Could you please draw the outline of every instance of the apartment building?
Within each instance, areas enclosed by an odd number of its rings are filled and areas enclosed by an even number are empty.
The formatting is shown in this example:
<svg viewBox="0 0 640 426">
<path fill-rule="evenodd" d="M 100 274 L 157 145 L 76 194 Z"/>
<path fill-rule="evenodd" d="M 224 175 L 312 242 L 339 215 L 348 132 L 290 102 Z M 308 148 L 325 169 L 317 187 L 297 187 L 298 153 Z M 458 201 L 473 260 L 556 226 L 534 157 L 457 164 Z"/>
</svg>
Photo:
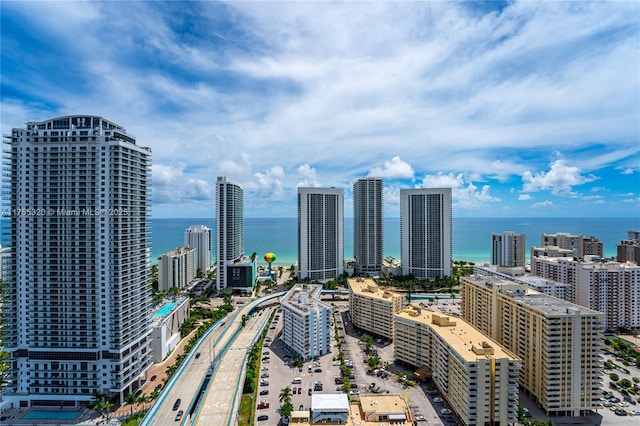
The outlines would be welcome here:
<svg viewBox="0 0 640 426">
<path fill-rule="evenodd" d="M 411 275 L 420 279 L 433 279 L 451 276 L 452 246 L 452 188 L 420 188 L 416 189 L 400 189 L 401 245 L 402 275 Z"/>
<path fill-rule="evenodd" d="M 506 267 L 524 267 L 526 262 L 526 238 L 525 234 L 516 234 L 515 232 L 507 231 L 500 233 L 492 233 L 491 240 L 491 264 Z"/>
<path fill-rule="evenodd" d="M 351 320 L 354 326 L 375 338 L 381 338 L 387 341 L 392 341 L 394 336 L 394 322 L 393 318 L 394 314 L 400 312 L 405 305 L 405 296 L 401 293 L 394 292 L 383 289 L 378 286 L 372 278 L 349 278 L 347 281 L 349 289 L 349 311 L 351 316 Z"/>
<path fill-rule="evenodd" d="M 334 188 L 316 188 L 298 187 L 298 275 L 300 279 L 308 278 L 315 281 L 325 282 L 338 277 L 344 273 L 344 190 Z"/>
<path fill-rule="evenodd" d="M 554 246 L 564 249 L 572 250 L 574 257 L 581 258 L 587 255 L 595 255 L 603 258 L 603 243 L 594 237 L 586 237 L 582 235 L 575 235 L 567 233 L 563 233 L 547 234 L 543 233 L 541 237 L 541 247 Z"/>
<path fill-rule="evenodd" d="M 198 269 L 197 266 L 197 252 L 196 248 L 180 247 L 158 257 L 158 291 L 167 291 L 172 288 L 183 289 L 196 277 Z"/>
<path fill-rule="evenodd" d="M 532 246 L 530 249 L 530 259 L 532 260 L 536 257 L 556 257 L 573 258 L 575 255 L 575 250 L 571 249 L 567 249 L 561 248 L 557 246 L 550 246 L 538 247 Z"/>
<path fill-rule="evenodd" d="M 282 332 L 280 339 L 288 350 L 305 361 L 316 356 L 328 354 L 331 332 L 329 325 L 329 319 L 331 312 L 331 306 L 320 300 L 322 285 L 297 284 L 283 296 L 280 303 L 283 321 Z"/>
<path fill-rule="evenodd" d="M 597 408 L 601 392 L 600 376 L 603 330 L 602 313 L 531 290 L 525 285 L 493 277 L 472 276 L 461 279 L 461 317 L 483 333 L 487 334 L 521 359 L 523 368 L 519 371 L 519 385 L 534 398 L 540 407 L 549 415 L 579 416 Z"/>
<path fill-rule="evenodd" d="M 394 316 L 395 326 L 395 334 L 394 347 L 396 360 L 416 368 L 425 367 L 431 370 L 434 383 L 447 401 L 454 414 L 462 423 L 469 426 L 490 424 L 499 425 L 513 424 L 517 419 L 518 389 L 518 372 L 520 368 L 521 360 L 498 343 L 480 332 L 462 319 L 415 307 L 410 305 Z"/>
<path fill-rule="evenodd" d="M 517 283 L 524 284 L 530 288 L 546 295 L 556 297 L 564 300 L 571 301 L 570 287 L 567 284 L 525 273 L 524 268 L 508 268 L 492 265 L 486 264 L 475 264 L 473 270 L 473 274 L 479 276 L 496 277 Z"/>
<path fill-rule="evenodd" d="M 197 249 L 197 270 L 203 274 L 207 274 L 211 268 L 212 262 L 212 241 L 211 228 L 204 225 L 192 225 L 185 230 L 184 239 L 184 247 L 189 247 Z"/>
<path fill-rule="evenodd" d="M 617 261 L 623 263 L 628 262 L 635 263 L 636 265 L 640 264 L 640 231 L 633 231 L 628 231 L 628 236 L 626 240 L 622 240 L 620 244 L 617 245 Z"/>
<path fill-rule="evenodd" d="M 240 185 L 226 177 L 221 176 L 217 178 L 216 187 L 216 210 L 217 216 L 216 223 L 216 290 L 220 291 L 229 286 L 228 267 L 229 266 L 239 263 L 244 253 L 244 230 L 243 213 L 244 191 Z"/>
<path fill-rule="evenodd" d="M 354 221 L 354 241 L 353 245 L 356 273 L 365 276 L 374 276 L 380 274 L 383 261 L 384 248 L 383 215 L 383 182 L 381 178 L 369 177 L 356 180 L 353 185 Z"/>
<path fill-rule="evenodd" d="M 99 116 L 71 115 L 26 124 L 26 128 L 15 128 L 5 138 L 5 171 L 12 214 L 10 220 L 11 258 L 7 292 L 3 302 L 3 349 L 8 352 L 11 366 L 2 397 L 15 407 L 45 406 L 70 407 L 89 403 L 97 392 L 122 401 L 127 393 L 135 392 L 151 362 L 150 280 L 150 183 L 151 151 L 138 145 L 135 138 L 122 126 Z"/>
<path fill-rule="evenodd" d="M 570 289 L 570 301 L 582 306 L 599 311 L 603 314 L 603 320 L 606 328 L 613 329 L 619 327 L 640 328 L 640 266 L 630 263 L 624 263 L 609 261 L 603 261 L 599 256 L 587 256 L 582 260 L 578 260 L 563 258 L 534 258 L 531 265 L 532 273 L 537 276 L 567 284 Z"/>
</svg>

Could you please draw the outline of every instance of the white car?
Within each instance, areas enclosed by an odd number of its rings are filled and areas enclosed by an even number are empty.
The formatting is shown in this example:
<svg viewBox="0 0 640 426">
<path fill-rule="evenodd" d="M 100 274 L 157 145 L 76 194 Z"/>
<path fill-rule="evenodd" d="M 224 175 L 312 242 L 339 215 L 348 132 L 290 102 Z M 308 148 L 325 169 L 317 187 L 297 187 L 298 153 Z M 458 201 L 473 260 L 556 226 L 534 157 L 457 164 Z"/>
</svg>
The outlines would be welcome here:
<svg viewBox="0 0 640 426">
<path fill-rule="evenodd" d="M 446 415 L 451 414 L 451 410 L 447 409 L 448 408 L 444 408 L 440 410 L 440 412 L 442 415 Z"/>
<path fill-rule="evenodd" d="M 439 397 L 435 397 L 434 399 L 433 397 L 433 401 L 436 403 L 442 403 L 443 401 L 443 399 Z"/>
<path fill-rule="evenodd" d="M 640 410 L 631 410 L 631 414 L 635 416 L 640 416 Z"/>
<path fill-rule="evenodd" d="M 359 390 L 355 389 L 357 390 L 351 390 L 350 393 L 352 395 L 359 395 Z"/>
</svg>

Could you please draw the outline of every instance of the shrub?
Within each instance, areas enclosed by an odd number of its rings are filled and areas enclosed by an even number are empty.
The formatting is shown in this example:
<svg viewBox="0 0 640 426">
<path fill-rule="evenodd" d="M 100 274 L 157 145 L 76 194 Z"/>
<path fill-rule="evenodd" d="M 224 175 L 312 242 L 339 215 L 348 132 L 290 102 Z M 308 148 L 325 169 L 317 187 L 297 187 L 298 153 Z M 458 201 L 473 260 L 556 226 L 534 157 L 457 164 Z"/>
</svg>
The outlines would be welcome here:
<svg viewBox="0 0 640 426">
<path fill-rule="evenodd" d="M 612 381 L 617 382 L 619 380 L 619 376 L 615 373 L 611 373 L 609 376 L 609 377 Z"/>
</svg>

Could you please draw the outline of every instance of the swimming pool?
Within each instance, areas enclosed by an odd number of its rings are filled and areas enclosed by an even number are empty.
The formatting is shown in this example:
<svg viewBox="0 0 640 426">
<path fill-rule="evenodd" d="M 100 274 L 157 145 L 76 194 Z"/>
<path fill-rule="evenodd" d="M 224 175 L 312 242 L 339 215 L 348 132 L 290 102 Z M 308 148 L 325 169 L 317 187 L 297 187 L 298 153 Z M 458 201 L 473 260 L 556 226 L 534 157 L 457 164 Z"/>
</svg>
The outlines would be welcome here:
<svg viewBox="0 0 640 426">
<path fill-rule="evenodd" d="M 177 302 L 169 302 L 160 308 L 153 316 L 155 318 L 161 317 L 166 315 L 170 313 L 174 308 L 177 304 Z"/>
<path fill-rule="evenodd" d="M 62 410 L 58 411 L 48 410 L 38 410 L 36 411 L 32 411 L 23 417 L 23 419 L 30 420 L 71 420 L 77 417 L 81 413 L 78 411 L 66 411 Z"/>
</svg>

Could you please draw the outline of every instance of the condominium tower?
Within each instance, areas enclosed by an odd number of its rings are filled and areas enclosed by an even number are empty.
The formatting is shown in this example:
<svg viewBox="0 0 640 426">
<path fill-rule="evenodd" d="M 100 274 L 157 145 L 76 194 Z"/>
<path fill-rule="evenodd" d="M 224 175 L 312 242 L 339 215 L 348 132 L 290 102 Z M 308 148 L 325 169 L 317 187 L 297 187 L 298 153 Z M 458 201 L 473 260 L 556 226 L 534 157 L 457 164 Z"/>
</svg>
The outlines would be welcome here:
<svg viewBox="0 0 640 426">
<path fill-rule="evenodd" d="M 400 194 L 401 238 L 401 251 L 402 275 L 411 275 L 420 279 L 433 279 L 451 276 L 452 246 L 452 193 L 451 188 L 422 188 L 418 189 L 401 189 Z"/>
<path fill-rule="evenodd" d="M 216 227 L 216 267 L 217 271 L 216 276 L 216 285 L 217 291 L 220 291 L 228 286 L 227 267 L 241 260 L 244 250 L 243 202 L 243 196 L 244 192 L 241 186 L 225 177 L 218 177 L 216 185 L 217 214 Z"/>
<path fill-rule="evenodd" d="M 76 406 L 91 401 L 96 393 L 104 394 L 107 399 L 118 396 L 122 403 L 125 395 L 141 386 L 141 379 L 152 362 L 150 346 L 150 215 L 150 149 L 137 146 L 135 138 L 123 127 L 100 116 L 78 115 L 27 123 L 25 128 L 14 128 L 5 141 L 9 146 L 4 167 L 10 180 L 11 232 L 11 275 L 3 305 L 3 346 L 10 355 L 9 379 L 2 397 L 17 407 L 40 406 Z"/>
<path fill-rule="evenodd" d="M 525 285 L 493 277 L 470 276 L 461 278 L 461 317 L 483 333 L 489 336 L 521 359 L 523 367 L 519 375 L 519 385 L 537 401 L 538 405 L 549 415 L 581 416 L 597 408 L 601 392 L 600 377 L 603 330 L 602 313 L 532 290 Z"/>
<path fill-rule="evenodd" d="M 328 281 L 341 275 L 344 270 L 344 194 L 342 189 L 298 187 L 298 266 L 300 279 L 308 278 L 312 280 Z"/>
<path fill-rule="evenodd" d="M 525 234 L 518 234 L 508 231 L 509 232 L 497 233 L 492 233 L 491 256 L 491 264 L 506 267 L 524 267 L 526 259 L 525 256 L 525 241 L 526 237 Z"/>
<path fill-rule="evenodd" d="M 410 305 L 394 316 L 395 326 L 394 354 L 396 360 L 422 370 L 431 371 L 432 379 L 456 417 L 465 425 L 504 425 L 515 424 L 517 417 L 518 389 L 517 380 L 521 360 L 498 344 L 461 319 L 419 308 Z"/>
<path fill-rule="evenodd" d="M 195 248 L 185 247 L 181 247 L 162 255 L 158 259 L 158 291 L 167 291 L 172 288 L 183 289 L 197 276 L 197 252 Z"/>
<path fill-rule="evenodd" d="M 582 258 L 586 255 L 595 255 L 603 258 L 603 243 L 594 237 L 585 237 L 582 235 L 576 235 L 565 233 L 547 234 L 543 233 L 541 236 L 541 243 L 542 247 L 552 246 L 556 246 L 562 249 L 568 249 L 573 250 L 575 257 Z"/>
<path fill-rule="evenodd" d="M 354 217 L 354 240 L 353 244 L 356 273 L 367 276 L 380 275 L 383 258 L 383 183 L 381 178 L 369 178 L 357 179 L 353 185 Z"/>
<path fill-rule="evenodd" d="M 320 298 L 322 289 L 322 285 L 298 284 L 282 297 L 281 304 L 283 322 L 281 342 L 302 359 L 306 360 L 329 353 L 330 347 L 331 330 L 329 326 L 329 317 L 332 309 L 330 305 L 321 301 Z"/>
<path fill-rule="evenodd" d="M 388 341 L 392 341 L 394 336 L 394 322 L 393 317 L 396 313 L 400 312 L 405 305 L 405 295 L 402 293 L 394 292 L 378 286 L 372 278 L 348 278 L 349 298 L 349 312 L 351 316 L 351 320 L 354 326 L 375 338 L 382 338 Z"/>
<path fill-rule="evenodd" d="M 199 271 L 203 274 L 206 274 L 211 268 L 211 228 L 204 225 L 193 225 L 185 230 L 184 239 L 184 247 L 196 248 L 197 252 L 197 271 Z"/>
</svg>

